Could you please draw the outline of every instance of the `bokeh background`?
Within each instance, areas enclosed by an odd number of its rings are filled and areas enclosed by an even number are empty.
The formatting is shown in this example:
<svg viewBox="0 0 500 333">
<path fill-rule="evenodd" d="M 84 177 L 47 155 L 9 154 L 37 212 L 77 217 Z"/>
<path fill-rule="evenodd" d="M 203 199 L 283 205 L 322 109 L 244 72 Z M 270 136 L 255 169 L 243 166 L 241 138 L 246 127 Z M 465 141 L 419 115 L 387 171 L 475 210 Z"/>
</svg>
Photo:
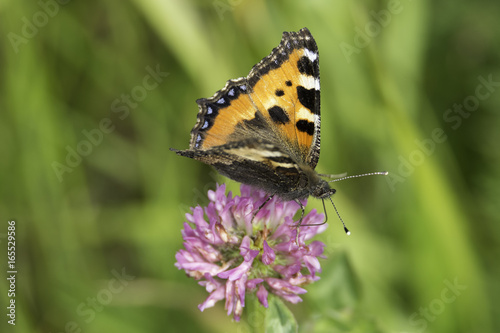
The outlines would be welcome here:
<svg viewBox="0 0 500 333">
<path fill-rule="evenodd" d="M 225 315 L 222 302 L 202 313 L 196 308 L 207 296 L 206 290 L 174 267 L 175 253 L 182 245 L 180 229 L 190 206 L 207 203 L 206 192 L 220 182 L 239 194 L 239 187 L 201 163 L 176 156 L 168 147 L 187 148 L 197 111 L 196 99 L 213 95 L 228 79 L 243 76 L 279 43 L 282 32 L 308 27 L 319 45 L 322 89 L 322 152 L 317 170 L 322 173 L 358 173 L 388 170 L 391 175 L 336 182 L 335 202 L 353 235 L 346 237 L 330 206 L 330 226 L 320 239 L 328 245 L 320 281 L 310 286 L 302 304 L 290 306 L 304 332 L 500 332 L 499 238 L 500 170 L 500 69 L 500 7 L 496 1 L 344 1 L 179 0 L 91 1 L 4 1 L 0 2 L 0 153 L 0 229 L 2 277 L 6 272 L 7 220 L 16 220 L 17 308 L 16 327 L 6 324 L 7 281 L 1 278 L 1 332 L 248 332 L 256 330 L 259 315 L 247 316 L 238 325 Z M 319 200 L 310 199 L 307 209 L 322 208 Z M 155 80 L 145 79 L 153 71 Z"/>
</svg>

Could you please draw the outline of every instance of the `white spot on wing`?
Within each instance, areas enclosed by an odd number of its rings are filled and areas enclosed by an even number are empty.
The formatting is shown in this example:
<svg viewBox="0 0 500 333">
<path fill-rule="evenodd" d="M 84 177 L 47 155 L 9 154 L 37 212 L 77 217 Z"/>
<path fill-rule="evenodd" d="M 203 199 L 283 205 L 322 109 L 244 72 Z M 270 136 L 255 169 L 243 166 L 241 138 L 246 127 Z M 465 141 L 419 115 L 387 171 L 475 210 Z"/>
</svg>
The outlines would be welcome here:
<svg viewBox="0 0 500 333">
<path fill-rule="evenodd" d="M 297 113 L 296 114 L 296 119 L 297 121 L 303 119 L 314 123 L 315 121 L 315 115 L 308 109 L 304 107 L 300 107 Z"/>
<path fill-rule="evenodd" d="M 258 161 L 260 162 L 272 157 L 280 157 L 285 156 L 282 152 L 278 151 L 271 151 L 261 150 L 253 148 L 241 147 L 243 148 L 235 148 L 227 150 L 228 153 L 232 154 L 251 160 Z"/>
<path fill-rule="evenodd" d="M 297 165 L 293 163 L 281 163 L 273 161 L 271 161 L 274 167 L 291 168 L 297 168 Z"/>
<path fill-rule="evenodd" d="M 320 82 L 319 78 L 307 75 L 301 75 L 300 78 L 300 85 L 307 89 L 313 89 L 320 90 Z"/>
<path fill-rule="evenodd" d="M 318 58 L 318 54 L 314 52 L 307 49 L 304 49 L 304 54 L 307 58 L 313 62 Z"/>
<path fill-rule="evenodd" d="M 278 157 L 285 156 L 279 151 L 267 151 L 263 150 L 265 151 L 259 151 L 262 156 L 269 157 Z"/>
</svg>

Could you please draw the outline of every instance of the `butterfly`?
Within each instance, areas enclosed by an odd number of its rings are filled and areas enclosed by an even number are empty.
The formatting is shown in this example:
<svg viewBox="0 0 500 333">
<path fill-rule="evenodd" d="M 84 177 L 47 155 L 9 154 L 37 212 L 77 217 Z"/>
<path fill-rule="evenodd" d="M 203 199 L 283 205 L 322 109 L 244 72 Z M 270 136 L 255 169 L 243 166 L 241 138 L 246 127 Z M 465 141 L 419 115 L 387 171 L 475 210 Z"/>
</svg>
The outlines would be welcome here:
<svg viewBox="0 0 500 333">
<path fill-rule="evenodd" d="M 270 195 L 268 200 L 275 195 L 286 201 L 295 200 L 302 207 L 302 217 L 305 209 L 300 201 L 311 196 L 322 199 L 329 198 L 336 192 L 322 176 L 315 171 L 320 155 L 320 85 L 319 56 L 316 42 L 308 29 L 304 28 L 297 32 L 283 32 L 280 44 L 266 57 L 253 67 L 247 76 L 227 81 L 226 85 L 209 98 L 203 98 L 196 101 L 199 107 L 197 121 L 191 132 L 190 148 L 186 150 L 171 149 L 179 155 L 191 158 L 213 166 L 221 174 L 236 181 L 262 189 Z"/>
</svg>

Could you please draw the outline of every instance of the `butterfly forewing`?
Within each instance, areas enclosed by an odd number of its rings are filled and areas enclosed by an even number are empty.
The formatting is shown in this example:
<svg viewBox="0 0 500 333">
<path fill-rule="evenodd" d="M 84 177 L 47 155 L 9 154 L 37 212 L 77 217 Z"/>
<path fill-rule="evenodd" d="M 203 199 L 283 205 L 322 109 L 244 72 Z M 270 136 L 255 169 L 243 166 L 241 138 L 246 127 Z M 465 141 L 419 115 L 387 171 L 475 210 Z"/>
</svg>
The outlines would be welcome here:
<svg viewBox="0 0 500 333">
<path fill-rule="evenodd" d="M 285 32 L 279 46 L 273 50 L 271 54 L 265 58 L 252 69 L 247 80 L 251 88 L 250 96 L 256 106 L 261 112 L 284 147 L 301 162 L 309 164 L 313 169 L 316 165 L 319 158 L 320 126 L 320 93 L 319 70 L 319 58 L 316 43 L 308 30 L 304 28 L 298 32 Z"/>
</svg>

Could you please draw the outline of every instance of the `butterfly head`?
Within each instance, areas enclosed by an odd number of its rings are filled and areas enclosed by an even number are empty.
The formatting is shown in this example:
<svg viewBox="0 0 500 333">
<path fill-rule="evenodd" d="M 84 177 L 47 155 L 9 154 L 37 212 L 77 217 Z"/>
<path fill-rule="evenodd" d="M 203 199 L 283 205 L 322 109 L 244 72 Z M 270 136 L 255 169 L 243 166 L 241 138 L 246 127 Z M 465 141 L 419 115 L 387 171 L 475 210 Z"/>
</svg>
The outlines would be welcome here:
<svg viewBox="0 0 500 333">
<path fill-rule="evenodd" d="M 319 179 L 319 180 L 311 189 L 311 190 L 310 194 L 314 197 L 316 198 L 323 199 L 331 197 L 332 195 L 336 193 L 335 189 L 331 188 L 327 181 L 323 180 L 324 179 Z"/>
</svg>

